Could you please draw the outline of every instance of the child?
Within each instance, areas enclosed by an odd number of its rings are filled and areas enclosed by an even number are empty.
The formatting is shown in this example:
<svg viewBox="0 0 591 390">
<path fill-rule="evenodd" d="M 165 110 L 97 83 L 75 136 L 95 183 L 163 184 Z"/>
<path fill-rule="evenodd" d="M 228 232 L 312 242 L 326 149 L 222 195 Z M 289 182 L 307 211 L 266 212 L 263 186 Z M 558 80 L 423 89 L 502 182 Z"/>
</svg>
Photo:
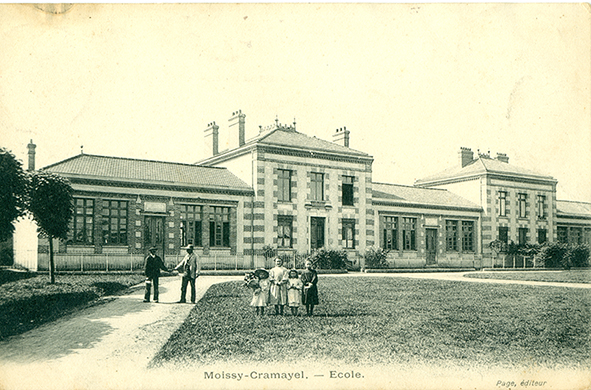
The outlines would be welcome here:
<svg viewBox="0 0 591 390">
<path fill-rule="evenodd" d="M 279 258 L 275 258 L 275 267 L 270 270 L 269 274 L 270 284 L 271 282 L 269 293 L 269 305 L 275 305 L 275 315 L 283 315 L 284 307 L 287 303 L 287 288 L 288 270 L 282 265 L 283 261 Z"/>
<path fill-rule="evenodd" d="M 307 315 L 312 317 L 314 306 L 319 303 L 318 298 L 318 293 L 317 286 L 318 278 L 317 273 L 312 267 L 312 263 L 310 260 L 306 260 L 305 264 L 306 270 L 302 271 L 301 279 L 303 286 L 302 302 L 306 307 Z"/>
<path fill-rule="evenodd" d="M 245 275 L 245 285 L 253 290 L 253 297 L 250 305 L 256 307 L 256 315 L 264 315 L 264 309 L 268 302 L 269 290 L 269 280 L 268 278 L 269 274 L 266 270 L 262 269 L 258 269 L 253 273 Z"/>
<path fill-rule="evenodd" d="M 303 284 L 301 280 L 299 279 L 297 271 L 293 268 L 289 273 L 288 283 L 287 287 L 288 291 L 288 306 L 290 307 L 292 315 L 297 316 L 298 314 L 298 308 L 302 299 L 302 290 Z"/>
</svg>

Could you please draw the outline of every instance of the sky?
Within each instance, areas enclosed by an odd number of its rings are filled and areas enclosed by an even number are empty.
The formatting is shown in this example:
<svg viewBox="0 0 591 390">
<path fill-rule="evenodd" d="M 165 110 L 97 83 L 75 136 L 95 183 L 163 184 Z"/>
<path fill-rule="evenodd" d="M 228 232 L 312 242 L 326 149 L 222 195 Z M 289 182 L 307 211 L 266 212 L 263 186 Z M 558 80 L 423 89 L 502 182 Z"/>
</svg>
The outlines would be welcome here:
<svg viewBox="0 0 591 390">
<path fill-rule="evenodd" d="M 37 169 L 84 152 L 91 154 L 190 163 L 204 159 L 203 135 L 208 123 L 215 121 L 220 127 L 220 150 L 237 143 L 237 134 L 229 134 L 228 119 L 239 108 L 246 116 L 246 139 L 256 135 L 260 125 L 296 122 L 297 131 L 329 141 L 337 128 L 346 127 L 351 133 L 351 147 L 373 155 L 373 181 L 408 185 L 459 163 L 459 147 L 470 147 L 474 152 L 507 153 L 510 163 L 558 179 L 557 199 L 591 202 L 591 22 L 589 4 L 470 4 L 146 4 L 78 4 L 64 13 L 45 13 L 31 4 L 0 4 L 0 145 L 12 151 L 26 166 L 28 142 L 32 139 L 37 146 Z"/>
</svg>

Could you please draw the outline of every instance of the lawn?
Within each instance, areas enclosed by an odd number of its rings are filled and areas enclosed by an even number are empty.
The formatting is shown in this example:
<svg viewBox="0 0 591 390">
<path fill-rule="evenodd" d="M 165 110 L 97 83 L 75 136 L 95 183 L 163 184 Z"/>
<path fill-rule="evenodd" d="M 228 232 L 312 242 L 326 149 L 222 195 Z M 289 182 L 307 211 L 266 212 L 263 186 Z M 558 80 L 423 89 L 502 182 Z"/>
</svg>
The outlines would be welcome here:
<svg viewBox="0 0 591 390">
<path fill-rule="evenodd" d="M 48 274 L 18 273 L 2 270 L 0 274 L 0 340 L 12 335 L 19 334 L 31 329 L 43 323 L 54 320 L 106 295 L 111 295 L 124 290 L 131 286 L 141 282 L 145 277 L 139 274 L 100 274 L 78 275 L 56 275 L 56 284 L 50 284 Z"/>
<path fill-rule="evenodd" d="M 207 365 L 218 363 L 241 364 L 280 362 L 285 363 L 330 361 L 347 364 L 425 364 L 484 365 L 490 367 L 513 367 L 523 365 L 538 365 L 549 368 L 566 367 L 590 368 L 591 314 L 591 290 L 513 285 L 497 285 L 384 277 L 344 278 L 321 276 L 319 287 L 321 304 L 313 317 L 274 316 L 271 309 L 263 317 L 257 317 L 250 306 L 250 292 L 236 281 L 212 286 L 183 323 L 153 359 L 151 367 L 175 365 L 185 362 Z"/>
<path fill-rule="evenodd" d="M 528 281 L 557 282 L 582 283 L 591 283 L 591 270 L 566 270 L 562 271 L 523 271 L 519 272 L 509 271 L 486 272 L 470 273 L 464 276 L 472 278 L 493 279 L 513 280 Z"/>
</svg>

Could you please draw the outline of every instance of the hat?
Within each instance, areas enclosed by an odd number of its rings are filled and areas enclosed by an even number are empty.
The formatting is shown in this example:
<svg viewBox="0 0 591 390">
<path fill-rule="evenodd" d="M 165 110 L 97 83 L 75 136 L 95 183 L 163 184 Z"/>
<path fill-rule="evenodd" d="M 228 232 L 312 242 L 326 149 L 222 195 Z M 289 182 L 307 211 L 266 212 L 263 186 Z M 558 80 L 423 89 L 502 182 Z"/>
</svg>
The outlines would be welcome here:
<svg viewBox="0 0 591 390">
<path fill-rule="evenodd" d="M 261 279 L 265 279 L 269 277 L 269 272 L 264 269 L 258 269 L 254 271 L 254 275 L 258 278 Z"/>
<path fill-rule="evenodd" d="M 150 252 L 155 251 L 158 249 L 156 246 L 153 246 L 149 248 L 149 250 Z"/>
<path fill-rule="evenodd" d="M 194 250 L 194 246 L 191 244 L 188 245 L 184 248 L 182 249 L 189 250 Z"/>
</svg>

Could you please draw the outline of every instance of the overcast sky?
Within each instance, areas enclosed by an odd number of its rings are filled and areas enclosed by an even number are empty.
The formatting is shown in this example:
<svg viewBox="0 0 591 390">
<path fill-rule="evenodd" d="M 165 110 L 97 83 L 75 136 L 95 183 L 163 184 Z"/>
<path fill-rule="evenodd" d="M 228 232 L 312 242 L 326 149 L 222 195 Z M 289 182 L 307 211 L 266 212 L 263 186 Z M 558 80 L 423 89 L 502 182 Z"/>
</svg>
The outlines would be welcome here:
<svg viewBox="0 0 591 390">
<path fill-rule="evenodd" d="M 374 181 L 411 185 L 417 180 L 458 164 L 458 151 L 462 146 L 485 152 L 508 154 L 511 163 L 558 179 L 558 199 L 591 201 L 591 29 L 589 6 L 581 4 L 478 4 L 356 5 L 352 4 L 268 5 L 77 5 L 64 14 L 43 13 L 30 5 L 0 4 L 0 142 L 26 163 L 26 145 L 32 138 L 37 146 L 37 169 L 78 154 L 83 144 L 84 153 L 190 163 L 203 159 L 203 131 L 211 120 L 219 124 L 223 149 L 228 137 L 228 118 L 239 108 L 246 114 L 247 139 L 257 134 L 258 126 L 296 121 L 300 132 L 330 141 L 335 130 L 345 125 L 351 132 L 351 147 L 374 155 Z"/>
</svg>

